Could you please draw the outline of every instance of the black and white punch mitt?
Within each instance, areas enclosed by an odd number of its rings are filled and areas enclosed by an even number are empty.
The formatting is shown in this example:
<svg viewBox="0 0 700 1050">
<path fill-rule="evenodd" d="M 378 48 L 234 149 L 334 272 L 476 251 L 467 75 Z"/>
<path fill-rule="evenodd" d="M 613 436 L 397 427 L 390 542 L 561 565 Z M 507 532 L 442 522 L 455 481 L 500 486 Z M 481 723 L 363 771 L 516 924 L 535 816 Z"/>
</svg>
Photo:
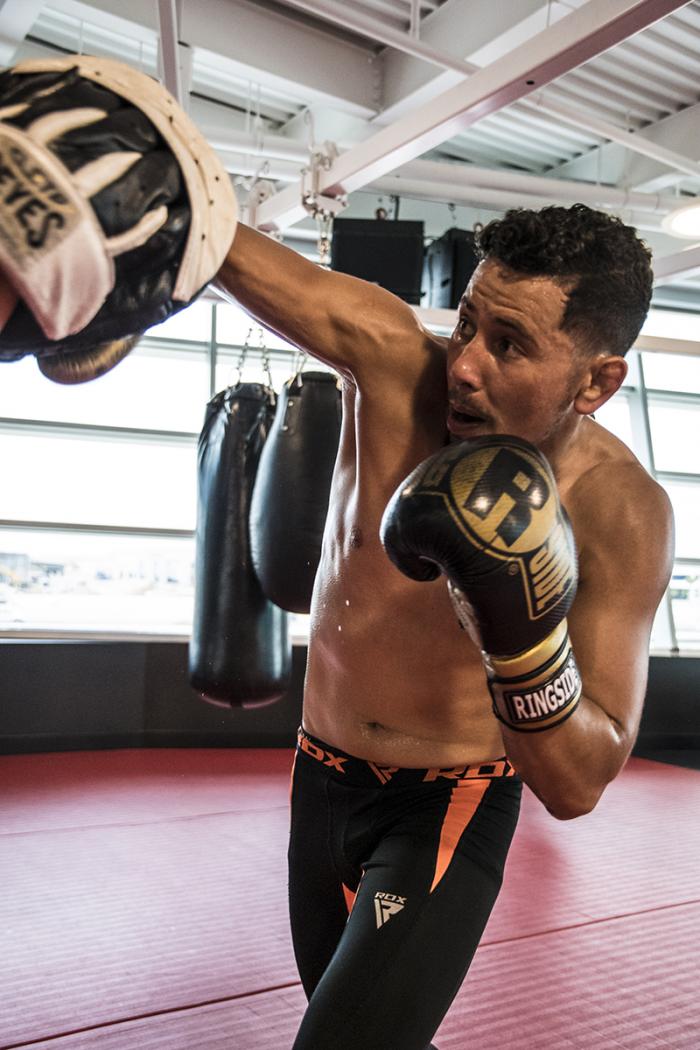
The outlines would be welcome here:
<svg viewBox="0 0 700 1050">
<path fill-rule="evenodd" d="M 43 372 L 60 381 L 81 381 L 103 372 L 125 354 L 141 332 L 188 305 L 219 271 L 236 229 L 237 207 L 230 180 L 211 147 L 166 89 L 150 77 L 114 60 L 79 55 L 24 61 L 0 74 L 0 272 L 20 299 L 0 331 L 0 360 L 13 360 L 35 353 Z"/>
</svg>

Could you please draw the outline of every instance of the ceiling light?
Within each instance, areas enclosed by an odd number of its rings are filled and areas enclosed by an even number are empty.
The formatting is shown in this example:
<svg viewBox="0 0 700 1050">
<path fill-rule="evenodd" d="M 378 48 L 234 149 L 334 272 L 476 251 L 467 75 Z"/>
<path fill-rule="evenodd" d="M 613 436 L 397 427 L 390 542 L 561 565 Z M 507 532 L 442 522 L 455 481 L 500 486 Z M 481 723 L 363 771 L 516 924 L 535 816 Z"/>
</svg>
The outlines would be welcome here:
<svg viewBox="0 0 700 1050">
<path fill-rule="evenodd" d="M 682 206 L 671 212 L 662 219 L 662 226 L 665 231 L 675 237 L 700 240 L 700 200 L 696 199 L 692 202 Z"/>
</svg>

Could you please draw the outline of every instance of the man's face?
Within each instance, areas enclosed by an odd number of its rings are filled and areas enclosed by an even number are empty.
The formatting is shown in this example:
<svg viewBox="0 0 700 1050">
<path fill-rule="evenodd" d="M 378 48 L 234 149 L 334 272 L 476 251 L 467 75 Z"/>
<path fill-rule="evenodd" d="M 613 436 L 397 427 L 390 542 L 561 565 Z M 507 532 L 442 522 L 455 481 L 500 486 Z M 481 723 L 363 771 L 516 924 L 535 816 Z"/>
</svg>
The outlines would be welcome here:
<svg viewBox="0 0 700 1050">
<path fill-rule="evenodd" d="M 494 260 L 485 260 L 476 270 L 461 302 L 457 324 L 448 344 L 447 382 L 449 402 L 448 429 L 455 438 L 462 439 L 496 433 L 513 434 L 540 446 L 558 433 L 565 419 L 572 418 L 574 399 L 585 371 L 585 359 L 577 352 L 573 338 L 560 329 L 568 293 L 551 279 L 517 275 Z"/>
</svg>

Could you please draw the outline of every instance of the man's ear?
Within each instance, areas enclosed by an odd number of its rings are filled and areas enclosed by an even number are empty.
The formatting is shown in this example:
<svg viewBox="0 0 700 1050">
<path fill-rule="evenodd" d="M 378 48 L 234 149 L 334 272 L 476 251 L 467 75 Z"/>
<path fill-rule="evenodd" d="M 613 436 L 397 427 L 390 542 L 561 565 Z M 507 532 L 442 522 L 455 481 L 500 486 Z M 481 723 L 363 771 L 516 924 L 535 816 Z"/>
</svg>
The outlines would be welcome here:
<svg viewBox="0 0 700 1050">
<path fill-rule="evenodd" d="M 590 415 L 603 405 L 621 386 L 627 374 L 628 366 L 624 358 L 620 356 L 598 355 L 592 359 L 583 375 L 581 384 L 574 400 L 574 406 L 577 412 L 582 415 Z"/>
</svg>

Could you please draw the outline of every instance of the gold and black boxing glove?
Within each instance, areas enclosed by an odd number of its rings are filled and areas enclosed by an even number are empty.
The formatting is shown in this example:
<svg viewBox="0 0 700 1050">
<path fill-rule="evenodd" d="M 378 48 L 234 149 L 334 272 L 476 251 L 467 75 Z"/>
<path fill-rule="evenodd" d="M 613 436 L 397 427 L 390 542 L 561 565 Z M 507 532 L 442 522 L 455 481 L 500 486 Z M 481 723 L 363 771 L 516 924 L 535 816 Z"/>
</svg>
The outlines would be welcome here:
<svg viewBox="0 0 700 1050">
<path fill-rule="evenodd" d="M 512 730 L 530 732 L 552 728 L 569 718 L 581 700 L 582 684 L 568 634 L 566 616 L 577 590 L 577 557 L 571 526 L 558 498 L 555 480 L 545 457 L 530 443 L 508 435 L 495 435 L 452 444 L 423 462 L 399 487 L 386 507 L 381 526 L 381 540 L 390 559 L 405 575 L 417 580 L 432 580 L 444 572 L 460 623 L 481 646 L 496 717 Z"/>
</svg>

